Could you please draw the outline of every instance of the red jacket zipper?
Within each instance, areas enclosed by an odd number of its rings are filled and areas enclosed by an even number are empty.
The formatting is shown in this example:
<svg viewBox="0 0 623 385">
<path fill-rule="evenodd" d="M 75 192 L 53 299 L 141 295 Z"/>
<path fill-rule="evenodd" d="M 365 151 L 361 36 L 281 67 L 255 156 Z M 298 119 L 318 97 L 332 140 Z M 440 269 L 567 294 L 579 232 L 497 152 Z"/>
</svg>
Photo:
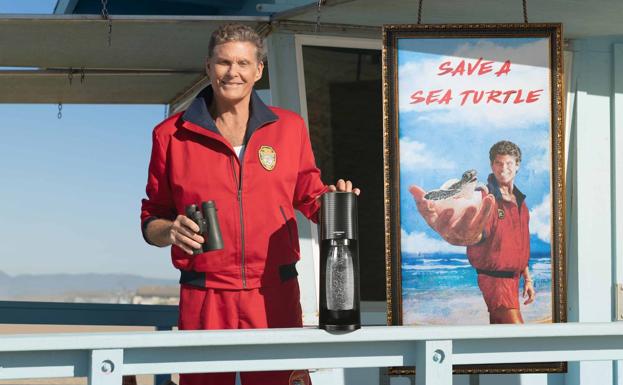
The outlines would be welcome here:
<svg viewBox="0 0 623 385">
<path fill-rule="evenodd" d="M 238 180 L 236 177 L 236 173 L 233 155 L 230 159 L 232 167 L 233 174 L 236 181 L 237 193 L 237 197 L 239 208 L 239 214 L 241 230 L 241 272 L 242 286 L 246 289 L 247 284 L 246 284 L 245 261 L 245 247 L 244 224 L 243 215 L 242 192 L 242 174 L 243 176 L 242 160 L 240 160 L 240 177 Z"/>
</svg>

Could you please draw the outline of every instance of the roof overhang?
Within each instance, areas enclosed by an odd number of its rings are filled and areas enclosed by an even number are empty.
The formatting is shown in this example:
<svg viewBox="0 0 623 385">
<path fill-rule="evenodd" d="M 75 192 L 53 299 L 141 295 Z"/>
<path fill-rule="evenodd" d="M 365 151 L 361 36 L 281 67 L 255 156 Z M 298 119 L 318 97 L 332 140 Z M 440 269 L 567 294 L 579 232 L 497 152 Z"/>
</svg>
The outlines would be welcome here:
<svg viewBox="0 0 623 385">
<path fill-rule="evenodd" d="M 381 38 L 381 25 L 413 23 L 417 21 L 417 3 L 412 0 L 325 0 L 319 11 L 317 5 L 299 7 L 271 16 L 112 16 L 111 46 L 108 45 L 109 31 L 108 21 L 97 15 L 0 15 L 0 68 L 0 103 L 152 103 L 175 104 L 205 83 L 204 66 L 209 36 L 218 26 L 228 22 L 239 22 L 261 29 L 271 22 L 274 29 L 300 33 L 315 33 L 356 37 Z M 616 0 L 591 0 L 585 1 L 550 0 L 528 3 L 528 15 L 531 22 L 563 22 L 564 37 L 572 39 L 623 34 L 620 16 L 623 12 L 623 2 Z M 458 1 L 424 1 L 422 20 L 426 23 L 523 22 L 521 2 L 511 4 L 495 0 L 472 0 L 468 6 Z M 62 0 L 58 5 L 69 9 L 76 1 Z M 35 67 L 24 71 L 5 67 Z M 320 28 L 316 32 L 316 23 L 319 18 Z"/>
<path fill-rule="evenodd" d="M 410 0 L 325 0 L 320 9 L 314 4 L 296 8 L 273 15 L 273 21 L 302 22 L 316 24 L 318 17 L 321 24 L 334 29 L 339 25 L 379 28 L 385 24 L 416 24 L 418 15 L 418 1 Z M 623 14 L 623 0 L 589 0 L 581 1 L 559 0 L 527 1 L 527 11 L 529 22 L 540 23 L 563 23 L 564 37 L 572 39 L 601 36 L 623 35 L 623 24 L 620 19 Z M 477 0 L 463 1 L 435 0 L 437 1 L 422 1 L 422 22 L 432 24 L 481 23 L 520 23 L 524 22 L 522 1 Z"/>
<path fill-rule="evenodd" d="M 107 21 L 98 16 L 72 15 L 7 15 L 0 17 L 0 67 L 6 67 L 0 70 L 0 103 L 172 103 L 199 83 L 206 81 L 204 67 L 209 37 L 218 26 L 228 22 L 238 22 L 257 27 L 260 23 L 268 21 L 268 17 L 208 17 L 202 16 L 166 17 L 162 16 L 132 17 L 114 16 L 112 22 L 111 45 L 108 45 L 109 30 Z"/>
</svg>

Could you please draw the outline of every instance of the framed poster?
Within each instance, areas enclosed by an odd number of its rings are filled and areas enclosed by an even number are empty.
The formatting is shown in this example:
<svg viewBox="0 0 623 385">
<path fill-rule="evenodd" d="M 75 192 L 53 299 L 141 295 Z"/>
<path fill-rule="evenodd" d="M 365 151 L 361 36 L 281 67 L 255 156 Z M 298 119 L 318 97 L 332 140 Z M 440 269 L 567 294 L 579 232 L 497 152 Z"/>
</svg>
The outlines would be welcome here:
<svg viewBox="0 0 623 385">
<path fill-rule="evenodd" d="M 475 25 L 390 25 L 383 28 L 385 210 L 388 325 L 461 325 L 503 323 L 546 323 L 566 321 L 564 183 L 564 132 L 562 102 L 562 33 L 560 24 L 479 24 Z M 457 373 L 555 372 L 567 369 L 564 363 L 530 364 L 455 367 Z"/>
</svg>

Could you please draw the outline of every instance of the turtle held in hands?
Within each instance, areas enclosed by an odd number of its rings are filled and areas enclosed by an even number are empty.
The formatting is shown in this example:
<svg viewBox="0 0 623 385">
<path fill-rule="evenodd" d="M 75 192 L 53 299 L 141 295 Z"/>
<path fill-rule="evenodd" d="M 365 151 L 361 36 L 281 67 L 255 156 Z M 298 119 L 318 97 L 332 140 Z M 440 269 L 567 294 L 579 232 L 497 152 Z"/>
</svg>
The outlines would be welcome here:
<svg viewBox="0 0 623 385">
<path fill-rule="evenodd" d="M 460 180 L 452 179 L 447 181 L 438 189 L 430 191 L 424 195 L 425 200 L 439 201 L 452 198 L 455 199 L 462 198 L 470 195 L 473 193 L 476 186 L 477 178 L 477 171 L 472 169 L 464 172 Z"/>
</svg>

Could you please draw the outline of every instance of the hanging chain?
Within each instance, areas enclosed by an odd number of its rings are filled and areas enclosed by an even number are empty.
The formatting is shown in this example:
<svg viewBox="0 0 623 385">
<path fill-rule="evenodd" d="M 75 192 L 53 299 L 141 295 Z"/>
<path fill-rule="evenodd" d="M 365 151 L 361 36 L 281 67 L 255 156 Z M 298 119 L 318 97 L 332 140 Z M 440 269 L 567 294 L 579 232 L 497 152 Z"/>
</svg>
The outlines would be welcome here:
<svg viewBox="0 0 623 385">
<path fill-rule="evenodd" d="M 61 102 L 60 104 L 59 102 L 58 107 L 57 119 L 62 119 L 62 109 L 63 107 Z"/>
<path fill-rule="evenodd" d="M 317 3 L 317 8 L 316 23 L 314 29 L 314 33 L 315 33 L 319 32 L 320 24 L 321 10 L 321 6 L 325 4 L 326 0 L 318 0 Z"/>
<path fill-rule="evenodd" d="M 108 35 L 108 44 L 109 48 L 111 46 L 112 34 L 112 21 L 109 16 L 108 21 L 108 28 L 109 26 Z"/>
<path fill-rule="evenodd" d="M 422 14 L 422 6 L 423 0 L 419 0 L 418 11 L 418 15 L 417 24 L 421 24 Z"/>
<path fill-rule="evenodd" d="M 108 12 L 107 6 L 108 0 L 101 0 L 102 8 L 101 14 L 103 19 L 107 20 L 108 22 L 108 44 L 109 48 L 111 46 L 112 32 L 112 20 L 110 17 L 109 10 Z"/>
<path fill-rule="evenodd" d="M 74 71 L 73 67 L 69 67 L 68 72 L 68 77 L 69 85 L 72 86 L 74 74 L 74 72 L 78 73 L 78 69 Z M 80 82 L 82 85 L 85 81 L 85 68 L 83 67 L 81 67 L 80 72 Z"/>
<path fill-rule="evenodd" d="M 523 4 L 523 9 L 524 23 L 528 23 L 527 6 L 527 0 L 522 0 Z"/>
</svg>

